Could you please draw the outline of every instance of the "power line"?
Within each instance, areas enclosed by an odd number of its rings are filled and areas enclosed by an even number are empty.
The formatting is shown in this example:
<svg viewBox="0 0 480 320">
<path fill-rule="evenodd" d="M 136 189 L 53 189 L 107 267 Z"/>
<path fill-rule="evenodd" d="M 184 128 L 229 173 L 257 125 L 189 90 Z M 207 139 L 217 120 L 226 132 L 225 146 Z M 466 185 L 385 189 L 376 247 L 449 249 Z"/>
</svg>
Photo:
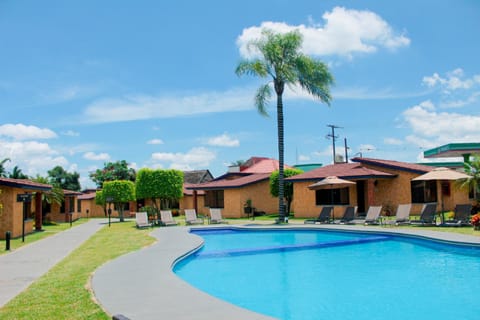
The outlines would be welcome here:
<svg viewBox="0 0 480 320">
<path fill-rule="evenodd" d="M 331 130 L 331 134 L 329 134 L 325 137 L 330 138 L 332 138 L 333 156 L 333 164 L 337 163 L 336 162 L 336 159 L 335 154 L 336 156 L 335 147 L 335 141 L 338 137 L 339 136 L 335 136 L 335 129 L 339 128 L 343 128 L 332 124 L 330 124 L 326 126 L 329 127 L 330 127 L 332 131 Z"/>
</svg>

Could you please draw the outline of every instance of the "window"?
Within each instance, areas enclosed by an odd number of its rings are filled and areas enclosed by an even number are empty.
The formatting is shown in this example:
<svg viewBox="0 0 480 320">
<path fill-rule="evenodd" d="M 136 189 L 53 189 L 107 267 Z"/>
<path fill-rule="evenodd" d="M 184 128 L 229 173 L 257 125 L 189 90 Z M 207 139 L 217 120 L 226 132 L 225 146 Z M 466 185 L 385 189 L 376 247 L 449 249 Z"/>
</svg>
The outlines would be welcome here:
<svg viewBox="0 0 480 320">
<path fill-rule="evenodd" d="M 205 196 L 205 205 L 206 207 L 217 208 L 224 208 L 224 191 L 222 190 L 207 190 Z"/>
<path fill-rule="evenodd" d="M 437 202 L 437 181 L 412 181 L 411 184 L 412 203 L 420 203 Z"/>
<path fill-rule="evenodd" d="M 79 199 L 77 199 L 77 212 L 81 212 L 81 200 Z"/>
<path fill-rule="evenodd" d="M 349 205 L 349 188 L 325 189 L 321 189 L 316 191 L 316 205 Z"/>
</svg>

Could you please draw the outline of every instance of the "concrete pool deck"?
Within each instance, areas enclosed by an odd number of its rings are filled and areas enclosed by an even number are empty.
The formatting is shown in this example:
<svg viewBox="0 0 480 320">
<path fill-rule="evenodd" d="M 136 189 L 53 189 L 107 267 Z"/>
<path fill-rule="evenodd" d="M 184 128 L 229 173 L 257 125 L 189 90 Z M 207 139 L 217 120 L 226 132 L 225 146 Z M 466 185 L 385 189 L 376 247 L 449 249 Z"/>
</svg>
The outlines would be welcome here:
<svg viewBox="0 0 480 320">
<path fill-rule="evenodd" d="M 125 255 L 107 263 L 96 271 L 92 279 L 92 286 L 97 300 L 107 312 L 113 315 L 120 314 L 130 319 L 230 319 L 274 319 L 269 317 L 247 310 L 211 296 L 193 287 L 175 275 L 172 270 L 173 264 L 177 261 L 202 245 L 202 238 L 189 233 L 190 227 L 168 227 L 155 229 L 150 234 L 159 240 L 152 245 L 141 250 Z M 480 237 L 437 231 L 425 230 L 420 227 L 415 229 L 369 227 L 361 225 L 306 225 L 294 223 L 280 226 L 268 224 L 205 226 L 196 226 L 191 228 L 213 228 L 226 227 L 259 229 L 260 228 L 287 229 L 293 228 L 304 229 L 320 229 L 391 233 L 431 238 L 442 241 L 467 243 L 480 245 Z"/>
</svg>

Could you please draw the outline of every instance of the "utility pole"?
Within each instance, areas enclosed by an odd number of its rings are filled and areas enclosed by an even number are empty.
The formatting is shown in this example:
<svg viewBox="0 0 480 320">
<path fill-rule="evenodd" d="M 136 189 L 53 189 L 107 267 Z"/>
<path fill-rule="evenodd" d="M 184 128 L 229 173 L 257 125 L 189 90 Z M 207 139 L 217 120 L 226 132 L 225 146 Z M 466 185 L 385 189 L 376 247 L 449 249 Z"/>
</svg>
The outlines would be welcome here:
<svg viewBox="0 0 480 320">
<path fill-rule="evenodd" d="M 336 159 L 335 154 L 336 156 L 335 147 L 335 141 L 338 137 L 339 136 L 335 136 L 335 129 L 337 128 L 341 128 L 341 127 L 334 125 L 330 124 L 326 126 L 329 127 L 330 127 L 332 131 L 332 133 L 327 135 L 327 138 L 332 138 L 333 152 L 333 164 L 337 163 L 336 162 Z"/>
<path fill-rule="evenodd" d="M 348 163 L 348 149 L 347 142 L 347 138 L 344 138 L 345 154 L 345 163 Z"/>
</svg>

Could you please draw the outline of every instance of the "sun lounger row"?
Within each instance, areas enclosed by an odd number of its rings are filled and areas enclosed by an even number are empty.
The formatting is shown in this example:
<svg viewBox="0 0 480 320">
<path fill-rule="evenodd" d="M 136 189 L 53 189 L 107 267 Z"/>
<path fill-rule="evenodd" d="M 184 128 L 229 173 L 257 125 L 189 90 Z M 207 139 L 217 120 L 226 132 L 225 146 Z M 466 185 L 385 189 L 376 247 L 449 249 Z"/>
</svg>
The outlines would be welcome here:
<svg viewBox="0 0 480 320">
<path fill-rule="evenodd" d="M 347 224 L 362 223 L 366 225 L 379 224 L 389 224 L 394 225 L 409 224 L 425 226 L 429 226 L 437 225 L 436 219 L 437 215 L 436 209 L 438 204 L 434 203 L 426 203 L 422 209 L 420 215 L 417 219 L 410 219 L 411 204 L 400 204 L 397 208 L 395 220 L 382 220 L 381 214 L 382 206 L 370 206 L 367 212 L 365 219 L 356 219 L 355 214 L 355 207 L 350 206 L 346 207 L 343 216 L 338 222 L 341 224 Z M 470 214 L 472 207 L 470 204 L 459 204 L 455 207 L 453 219 L 447 220 L 440 224 L 442 226 L 462 226 L 470 224 Z M 308 219 L 304 221 L 305 224 L 326 223 L 337 223 L 333 218 L 333 206 L 324 206 L 321 211 L 318 217 L 314 219 Z"/>
<path fill-rule="evenodd" d="M 186 225 L 204 224 L 204 218 L 197 216 L 196 209 L 185 209 L 185 221 Z M 160 210 L 160 219 L 158 223 L 163 226 L 169 226 L 178 225 L 178 223 L 173 217 L 171 210 Z M 153 224 L 148 221 L 148 217 L 146 212 L 135 212 L 136 222 L 136 226 L 139 228 L 151 227 Z M 228 223 L 222 218 L 221 209 L 219 208 L 210 208 L 210 214 L 209 223 L 211 224 Z"/>
</svg>

